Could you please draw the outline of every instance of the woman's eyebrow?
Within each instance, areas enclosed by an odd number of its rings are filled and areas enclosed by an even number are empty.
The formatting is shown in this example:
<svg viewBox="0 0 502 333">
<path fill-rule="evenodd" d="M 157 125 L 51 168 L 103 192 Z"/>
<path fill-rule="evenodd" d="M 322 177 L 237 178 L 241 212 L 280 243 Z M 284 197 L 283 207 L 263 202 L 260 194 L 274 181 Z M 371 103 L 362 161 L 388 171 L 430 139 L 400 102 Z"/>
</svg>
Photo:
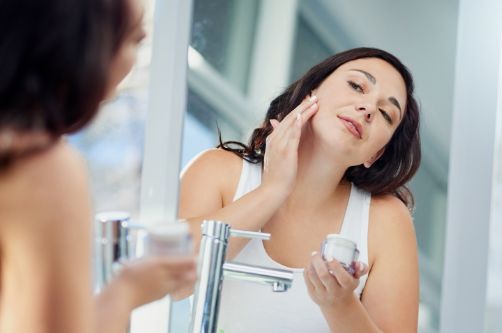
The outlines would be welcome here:
<svg viewBox="0 0 502 333">
<path fill-rule="evenodd" d="M 356 71 L 361 73 L 365 75 L 368 80 L 373 84 L 376 84 L 376 79 L 373 75 L 366 71 L 358 69 L 350 69 L 350 71 Z M 402 118 L 402 109 L 399 102 L 398 101 L 395 97 L 392 96 L 388 98 L 389 102 L 396 106 L 398 108 L 399 112 L 400 118 Z"/>
<path fill-rule="evenodd" d="M 396 98 L 392 96 L 387 99 L 391 102 L 389 103 L 391 103 L 397 107 L 399 111 L 400 119 L 402 118 L 402 110 L 400 104 Z"/>
<path fill-rule="evenodd" d="M 357 69 L 349 69 L 352 71 L 356 71 L 361 73 L 365 75 L 366 77 L 371 83 L 376 84 L 376 80 L 374 76 L 371 74 L 363 70 Z"/>
</svg>

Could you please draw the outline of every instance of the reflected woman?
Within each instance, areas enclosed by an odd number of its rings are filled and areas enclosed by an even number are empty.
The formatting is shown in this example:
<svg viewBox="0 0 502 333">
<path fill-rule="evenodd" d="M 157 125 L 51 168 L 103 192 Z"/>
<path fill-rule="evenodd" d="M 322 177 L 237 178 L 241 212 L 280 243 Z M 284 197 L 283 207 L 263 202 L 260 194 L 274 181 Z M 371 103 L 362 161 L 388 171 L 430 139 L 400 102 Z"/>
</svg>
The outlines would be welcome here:
<svg viewBox="0 0 502 333">
<path fill-rule="evenodd" d="M 413 93 L 413 79 L 407 68 L 394 56 L 384 51 L 370 48 L 357 48 L 334 55 L 315 66 L 272 101 L 262 125 L 254 131 L 248 144 L 228 142 L 197 157 L 182 174 L 180 215 L 191 222 L 194 234 L 200 236 L 199 223 L 204 219 L 222 220 L 239 229 L 270 232 L 270 241 L 232 239 L 228 248 L 228 259 L 246 263 L 293 270 L 295 276 L 292 289 L 285 293 L 274 293 L 262 286 L 228 280 L 224 282 L 219 322 L 219 328 L 228 332 L 416 332 L 418 311 L 418 265 L 416 240 L 410 210 L 413 206 L 413 198 L 406 185 L 415 173 L 420 163 L 419 112 Z M 350 275 L 337 260 L 325 262 L 318 252 L 322 241 L 333 232 L 355 240 L 361 253 L 359 262 L 353 263 L 354 273 Z"/>
<path fill-rule="evenodd" d="M 91 121 L 104 98 L 112 94 L 116 86 L 131 69 L 137 45 L 144 35 L 141 23 L 142 11 L 139 0 L 2 0 L 0 4 L 0 130 L 0 329 L 1 333 L 40 332 L 55 333 L 124 332 L 130 312 L 134 307 L 150 302 L 195 282 L 195 264 L 193 258 L 149 258 L 127 265 L 99 296 L 94 297 L 91 288 L 91 235 L 92 217 L 87 176 L 83 160 L 64 140 L 61 136 L 79 130 Z"/>
</svg>

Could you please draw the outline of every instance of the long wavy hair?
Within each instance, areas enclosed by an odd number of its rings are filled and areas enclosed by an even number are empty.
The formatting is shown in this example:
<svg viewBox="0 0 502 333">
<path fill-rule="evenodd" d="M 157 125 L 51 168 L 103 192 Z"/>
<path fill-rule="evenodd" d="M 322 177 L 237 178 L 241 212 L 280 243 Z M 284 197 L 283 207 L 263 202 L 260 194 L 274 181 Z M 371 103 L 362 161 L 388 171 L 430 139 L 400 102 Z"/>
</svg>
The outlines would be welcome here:
<svg viewBox="0 0 502 333">
<path fill-rule="evenodd" d="M 273 129 L 270 123 L 271 119 L 281 120 L 297 106 L 331 74 L 339 67 L 348 62 L 363 58 L 377 58 L 385 61 L 394 67 L 400 74 L 405 82 L 406 90 L 406 107 L 403 119 L 388 143 L 382 156 L 368 169 L 362 165 L 348 167 L 343 178 L 360 188 L 375 195 L 390 194 L 395 196 L 405 203 L 410 210 L 414 207 L 413 195 L 406 185 L 416 172 L 420 164 L 421 154 L 419 131 L 419 108 L 416 100 L 413 95 L 414 91 L 414 85 L 411 73 L 395 56 L 383 50 L 372 48 L 355 48 L 333 55 L 313 67 L 302 77 L 293 83 L 282 93 L 271 102 L 263 122 L 260 127 L 254 129 L 247 145 L 240 142 L 232 141 L 223 142 L 220 134 L 220 143 L 218 147 L 231 152 L 252 163 L 262 163 L 266 149 L 266 139 Z"/>
</svg>

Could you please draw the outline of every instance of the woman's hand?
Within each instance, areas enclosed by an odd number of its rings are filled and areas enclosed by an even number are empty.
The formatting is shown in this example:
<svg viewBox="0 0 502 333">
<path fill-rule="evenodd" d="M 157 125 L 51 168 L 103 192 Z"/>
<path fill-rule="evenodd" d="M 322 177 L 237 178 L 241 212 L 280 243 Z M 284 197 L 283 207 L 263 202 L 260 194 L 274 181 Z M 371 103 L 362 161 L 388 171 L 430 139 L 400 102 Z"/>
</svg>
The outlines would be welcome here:
<svg viewBox="0 0 502 333">
<path fill-rule="evenodd" d="M 269 120 L 274 130 L 266 139 L 266 150 L 264 158 L 264 169 L 262 182 L 262 186 L 272 186 L 279 194 L 282 193 L 285 197 L 291 192 L 296 178 L 298 158 L 298 149 L 303 125 L 313 116 L 318 109 L 317 97 L 313 96 L 304 99 L 301 104 L 292 111 L 281 121 L 275 119 Z"/>
<path fill-rule="evenodd" d="M 120 297 L 128 296 L 132 308 L 134 308 L 152 302 L 161 298 L 168 294 L 176 293 L 182 290 L 192 289 L 196 279 L 196 270 L 195 257 L 190 256 L 182 257 L 159 256 L 157 257 L 148 257 L 126 262 L 117 277 L 115 283 L 122 284 L 121 291 L 126 293 Z"/>
<path fill-rule="evenodd" d="M 328 262 L 324 261 L 319 253 L 314 252 L 310 264 L 304 271 L 304 277 L 311 299 L 322 308 L 336 308 L 352 301 L 354 297 L 354 290 L 358 287 L 360 277 L 368 273 L 368 268 L 363 262 L 354 262 L 352 265 L 355 271 L 352 275 L 343 267 L 341 263 L 335 260 Z"/>
<path fill-rule="evenodd" d="M 126 262 L 123 267 L 118 273 L 95 297 L 95 318 L 96 332 L 126 332 L 128 319 L 135 308 L 162 298 L 167 294 L 171 294 L 181 289 L 193 286 L 196 278 L 195 257 L 190 256 L 180 257 L 148 257 Z"/>
</svg>

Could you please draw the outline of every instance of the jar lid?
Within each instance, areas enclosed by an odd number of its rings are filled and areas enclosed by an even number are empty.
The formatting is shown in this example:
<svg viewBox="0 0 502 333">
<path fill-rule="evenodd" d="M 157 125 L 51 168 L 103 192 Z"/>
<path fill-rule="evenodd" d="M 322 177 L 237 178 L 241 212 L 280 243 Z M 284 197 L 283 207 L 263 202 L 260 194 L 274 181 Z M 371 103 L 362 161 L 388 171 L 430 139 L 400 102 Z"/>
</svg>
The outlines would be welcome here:
<svg viewBox="0 0 502 333">
<path fill-rule="evenodd" d="M 357 243 L 351 239 L 340 235 L 341 234 L 328 234 L 326 237 L 326 241 L 331 242 L 329 241 L 334 241 L 338 243 L 340 243 L 346 246 L 352 246 L 357 248 Z"/>
</svg>

